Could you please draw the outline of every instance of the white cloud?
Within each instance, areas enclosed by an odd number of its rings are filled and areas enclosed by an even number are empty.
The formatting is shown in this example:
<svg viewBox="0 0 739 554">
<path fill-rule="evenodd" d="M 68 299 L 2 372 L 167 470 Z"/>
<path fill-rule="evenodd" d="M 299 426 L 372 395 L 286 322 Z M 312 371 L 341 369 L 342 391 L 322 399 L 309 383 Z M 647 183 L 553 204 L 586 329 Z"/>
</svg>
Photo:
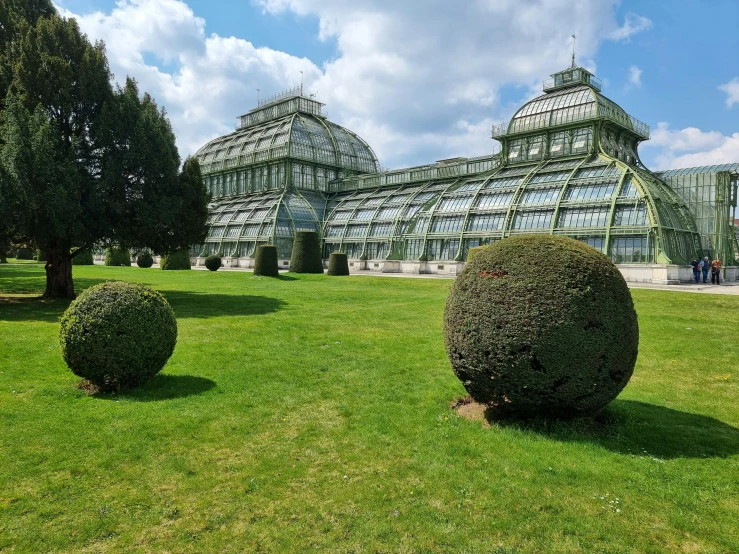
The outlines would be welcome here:
<svg viewBox="0 0 739 554">
<path fill-rule="evenodd" d="M 697 128 L 691 127 L 680 130 L 672 130 L 666 122 L 660 122 L 656 129 L 652 131 L 650 140 L 642 145 L 642 149 L 659 148 L 658 152 L 654 156 L 655 168 L 659 170 L 731 163 L 739 161 L 739 132 L 728 136 L 716 131 L 704 132 Z"/>
<path fill-rule="evenodd" d="M 651 21 L 647 18 L 633 13 L 628 13 L 625 18 L 624 24 L 621 26 L 615 29 L 609 34 L 609 38 L 616 41 L 622 41 L 630 39 L 631 36 L 640 32 L 651 29 L 653 25 Z"/>
<path fill-rule="evenodd" d="M 720 85 L 718 88 L 723 91 L 727 94 L 726 103 L 727 107 L 730 108 L 735 104 L 739 104 L 739 78 L 735 78 L 725 84 Z"/>
<path fill-rule="evenodd" d="M 641 87 L 641 78 L 643 71 L 639 67 L 635 66 L 631 66 L 629 69 L 629 83 L 634 86 Z"/>
<path fill-rule="evenodd" d="M 268 95 L 297 84 L 303 70 L 308 91 L 318 90 L 332 120 L 357 132 L 374 148 L 384 166 L 424 163 L 457 155 L 478 156 L 494 150 L 489 131 L 490 123 L 509 118 L 514 107 L 500 101 L 501 86 L 520 85 L 522 102 L 529 97 L 533 88 L 539 90 L 541 79 L 569 64 L 570 33 L 577 33 L 578 59 L 588 67 L 604 38 L 623 40 L 652 25 L 647 19 L 630 13 L 619 27 L 614 14 L 619 0 L 538 0 L 532 3 L 515 0 L 477 0 L 455 4 L 446 0 L 365 0 L 361 3 L 342 0 L 252 0 L 269 15 L 286 12 L 318 18 L 317 36 L 337 43 L 336 57 L 319 67 L 311 61 L 265 47 L 257 48 L 245 38 L 206 35 L 204 21 L 182 0 L 120 0 L 110 13 L 96 12 L 76 16 L 82 29 L 93 39 L 105 39 L 111 68 L 120 83 L 130 74 L 168 110 L 182 155 L 192 153 L 209 139 L 232 130 L 236 117 L 254 107 L 257 87 Z M 575 22 L 587 22 L 580 29 Z"/>
</svg>

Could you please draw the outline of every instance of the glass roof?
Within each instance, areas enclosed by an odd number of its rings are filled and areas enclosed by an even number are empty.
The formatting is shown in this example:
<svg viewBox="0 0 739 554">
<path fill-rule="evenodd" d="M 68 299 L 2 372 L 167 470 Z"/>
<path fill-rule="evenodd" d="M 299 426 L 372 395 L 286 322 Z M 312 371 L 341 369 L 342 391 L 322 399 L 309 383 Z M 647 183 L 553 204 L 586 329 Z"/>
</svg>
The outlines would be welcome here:
<svg viewBox="0 0 739 554">
<path fill-rule="evenodd" d="M 667 177 L 683 175 L 707 173 L 729 172 L 734 173 L 739 172 L 739 163 L 734 163 L 730 164 L 724 164 L 720 165 L 704 166 L 688 168 L 674 169 L 658 173 L 661 175 Z"/>
<path fill-rule="evenodd" d="M 360 172 L 379 172 L 379 165 L 376 157 L 369 145 L 354 133 L 319 116 L 303 113 L 294 113 L 284 117 L 248 127 L 214 140 L 202 147 L 196 154 L 205 175 L 229 168 L 273 161 L 282 158 L 297 158 L 337 168 Z"/>
</svg>

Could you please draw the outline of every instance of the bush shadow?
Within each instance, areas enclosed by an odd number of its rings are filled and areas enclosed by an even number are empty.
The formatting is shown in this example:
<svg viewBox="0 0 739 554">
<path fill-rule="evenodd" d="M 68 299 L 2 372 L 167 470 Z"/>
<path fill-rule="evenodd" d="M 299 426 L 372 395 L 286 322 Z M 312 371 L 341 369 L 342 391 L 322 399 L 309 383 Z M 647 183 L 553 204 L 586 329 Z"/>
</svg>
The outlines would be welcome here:
<svg viewBox="0 0 739 554">
<path fill-rule="evenodd" d="M 262 315 L 275 312 L 283 308 L 287 303 L 278 299 L 262 296 L 201 293 L 186 291 L 159 290 L 165 297 L 172 307 L 177 318 L 204 318 L 224 316 L 239 316 Z"/>
<path fill-rule="evenodd" d="M 91 395 L 95 398 L 107 400 L 117 400 L 121 398 L 132 401 L 145 402 L 162 401 L 198 395 L 202 394 L 214 388 L 217 384 L 208 378 L 186 375 L 157 374 L 145 385 L 136 389 L 123 389 L 117 393 L 97 392 Z"/>
<path fill-rule="evenodd" d="M 596 416 L 567 420 L 518 420 L 502 419 L 486 410 L 485 419 L 492 425 L 517 428 L 535 432 L 551 439 L 595 444 L 611 451 L 623 454 L 664 459 L 718 457 L 729 457 L 739 453 L 739 429 L 714 418 L 638 401 L 616 399 Z"/>
</svg>

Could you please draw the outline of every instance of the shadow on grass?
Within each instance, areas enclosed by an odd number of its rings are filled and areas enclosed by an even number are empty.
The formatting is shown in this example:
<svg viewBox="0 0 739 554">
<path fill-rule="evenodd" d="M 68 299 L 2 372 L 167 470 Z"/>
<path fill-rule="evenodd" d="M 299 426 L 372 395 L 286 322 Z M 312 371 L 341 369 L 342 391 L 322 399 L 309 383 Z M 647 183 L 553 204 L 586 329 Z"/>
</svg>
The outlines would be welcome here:
<svg viewBox="0 0 739 554">
<path fill-rule="evenodd" d="M 238 316 L 261 315 L 278 311 L 286 305 L 285 301 L 263 296 L 239 295 L 201 293 L 186 291 L 176 291 L 160 290 L 172 307 L 177 318 L 204 318 L 224 316 Z"/>
<path fill-rule="evenodd" d="M 117 400 L 121 398 L 134 401 L 143 402 L 161 401 L 203 394 L 216 386 L 215 382 L 207 378 L 185 375 L 156 374 L 146 385 L 137 389 L 123 390 L 118 393 L 105 393 L 99 392 L 91 395 L 96 398 L 108 400 Z"/>
<path fill-rule="evenodd" d="M 739 453 L 739 429 L 713 418 L 646 403 L 630 400 L 616 400 L 596 416 L 565 421 L 547 420 L 514 421 L 495 419 L 487 411 L 485 417 L 491 424 L 528 430 L 556 440 L 592 443 L 615 452 L 663 459 L 717 457 L 728 457 Z"/>
</svg>

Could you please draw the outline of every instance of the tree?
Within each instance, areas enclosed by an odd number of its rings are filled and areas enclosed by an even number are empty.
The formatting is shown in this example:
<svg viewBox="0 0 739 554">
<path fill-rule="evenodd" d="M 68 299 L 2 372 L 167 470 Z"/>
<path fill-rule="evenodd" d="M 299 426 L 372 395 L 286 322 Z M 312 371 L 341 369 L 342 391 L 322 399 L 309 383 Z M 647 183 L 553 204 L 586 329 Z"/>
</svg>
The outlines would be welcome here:
<svg viewBox="0 0 739 554">
<path fill-rule="evenodd" d="M 0 125 L 5 105 L 5 99 L 13 76 L 12 67 L 18 39 L 41 17 L 48 17 L 54 14 L 55 10 L 50 0 L 2 0 L 0 4 Z M 11 238 L 15 233 L 17 222 L 17 215 L 12 208 L 18 203 L 13 201 L 14 188 L 12 182 L 0 166 L 0 262 L 5 262 L 5 254 L 10 246 Z"/>
<path fill-rule="evenodd" d="M 180 160 L 169 121 L 147 93 L 141 99 L 135 81 L 127 79 L 125 87 L 112 90 L 103 42 L 92 45 L 80 31 L 75 21 L 55 16 L 40 19 L 14 42 L 13 80 L 7 96 L 0 135 L 0 163 L 8 178 L 0 171 L 3 198 L 10 199 L 4 210 L 15 214 L 12 238 L 32 242 L 47 253 L 45 297 L 74 297 L 71 258 L 98 243 L 116 243 L 122 247 L 147 248 L 163 253 L 204 240 L 208 198 L 197 162 L 189 159 L 179 173 Z"/>
</svg>

